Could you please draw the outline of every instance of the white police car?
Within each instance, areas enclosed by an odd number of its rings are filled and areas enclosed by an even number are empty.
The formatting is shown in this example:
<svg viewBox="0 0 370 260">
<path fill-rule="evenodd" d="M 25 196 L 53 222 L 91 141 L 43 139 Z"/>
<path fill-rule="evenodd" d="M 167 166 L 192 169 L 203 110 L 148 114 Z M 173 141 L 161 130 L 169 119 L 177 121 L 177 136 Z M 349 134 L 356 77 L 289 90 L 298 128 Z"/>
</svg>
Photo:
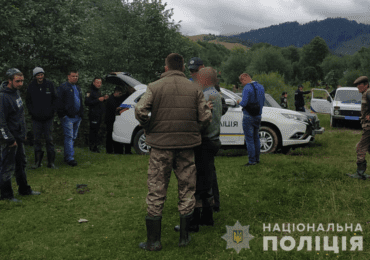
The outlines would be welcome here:
<svg viewBox="0 0 370 260">
<path fill-rule="evenodd" d="M 287 152 L 291 147 L 295 147 L 306 144 L 314 139 L 314 135 L 323 133 L 324 129 L 315 130 L 307 116 L 298 112 L 275 107 L 264 106 L 263 109 L 261 127 L 259 132 L 261 143 L 261 153 L 272 153 L 281 148 L 283 152 Z M 117 116 L 114 125 L 112 139 L 121 143 L 132 144 L 137 154 L 148 154 L 148 147 L 145 142 L 144 130 L 140 127 L 138 122 L 135 117 L 135 106 L 145 92 L 147 86 L 136 82 L 135 85 L 126 82 L 122 85 L 129 85 L 137 90 L 125 100 L 120 106 L 129 109 Z M 237 100 L 241 98 L 231 91 L 221 88 L 221 93 L 229 107 L 228 111 L 221 119 L 221 133 L 220 138 L 223 149 L 236 147 L 245 148 L 245 140 L 242 125 L 242 107 L 237 104 Z M 124 81 L 128 74 L 119 73 L 107 75 L 106 81 L 118 83 L 117 79 Z"/>
<path fill-rule="evenodd" d="M 361 106 L 362 94 L 359 92 L 357 87 L 341 87 L 336 90 L 334 100 L 325 89 L 314 89 L 311 100 L 311 108 L 314 112 L 325 113 L 330 114 L 330 123 L 332 127 L 338 126 L 338 123 L 349 120 L 353 121 L 359 121 L 361 114 Z"/>
</svg>

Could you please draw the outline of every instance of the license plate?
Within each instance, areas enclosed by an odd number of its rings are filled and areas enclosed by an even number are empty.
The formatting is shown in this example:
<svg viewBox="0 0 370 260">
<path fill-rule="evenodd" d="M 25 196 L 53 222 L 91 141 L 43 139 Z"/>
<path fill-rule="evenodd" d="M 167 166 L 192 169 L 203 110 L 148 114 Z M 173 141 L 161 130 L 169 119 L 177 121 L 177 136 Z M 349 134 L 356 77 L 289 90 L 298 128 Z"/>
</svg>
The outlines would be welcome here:
<svg viewBox="0 0 370 260">
<path fill-rule="evenodd" d="M 345 120 L 359 120 L 359 117 L 355 116 L 345 116 Z"/>
</svg>

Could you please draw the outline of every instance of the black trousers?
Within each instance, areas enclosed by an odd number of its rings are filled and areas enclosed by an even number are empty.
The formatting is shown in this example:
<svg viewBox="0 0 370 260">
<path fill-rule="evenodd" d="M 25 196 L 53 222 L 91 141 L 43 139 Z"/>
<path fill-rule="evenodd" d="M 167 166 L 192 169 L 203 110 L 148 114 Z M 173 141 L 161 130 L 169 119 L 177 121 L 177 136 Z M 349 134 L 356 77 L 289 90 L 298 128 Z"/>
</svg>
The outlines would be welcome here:
<svg viewBox="0 0 370 260">
<path fill-rule="evenodd" d="M 304 106 L 300 107 L 296 106 L 296 111 L 306 112 L 305 111 L 305 110 Z"/>
<path fill-rule="evenodd" d="M 41 152 L 42 150 L 42 145 L 41 143 L 42 135 L 44 135 L 46 143 L 46 149 L 48 154 L 52 152 L 54 152 L 54 145 L 52 136 L 53 126 L 53 119 L 49 119 L 51 120 L 43 121 L 39 121 L 33 120 L 34 143 L 34 151 L 37 152 Z"/>
<path fill-rule="evenodd" d="M 89 144 L 90 148 L 92 148 L 98 146 L 100 142 L 99 141 L 99 136 L 98 136 L 101 123 L 102 119 L 102 117 L 89 117 L 90 128 L 89 131 Z"/>
<path fill-rule="evenodd" d="M 19 188 L 18 190 L 20 194 L 25 195 L 29 194 L 31 192 L 31 188 L 27 182 L 27 178 L 25 170 L 27 161 L 24 147 L 23 143 L 17 140 L 17 146 L 10 147 L 6 144 L 1 145 L 1 152 L 0 175 L 0 183 L 1 197 L 2 199 L 9 198 L 13 198 L 14 195 L 11 183 L 12 176 L 15 175 L 17 184 L 18 184 Z"/>
<path fill-rule="evenodd" d="M 106 124 L 106 128 L 107 132 L 106 137 L 106 152 L 109 153 L 119 154 L 123 154 L 124 150 L 124 144 L 117 142 L 112 139 L 113 128 L 113 124 Z M 129 153 L 131 153 L 131 145 L 129 144 L 127 145 L 125 145 L 126 154 Z"/>
<path fill-rule="evenodd" d="M 213 186 L 217 187 L 218 192 L 217 177 L 215 171 L 214 158 L 221 146 L 221 142 L 219 140 L 215 141 L 206 140 L 202 140 L 202 144 L 194 148 L 195 161 L 197 172 L 197 179 L 195 197 L 198 203 L 197 204 L 201 201 L 203 207 L 210 207 L 214 198 L 213 191 Z"/>
</svg>

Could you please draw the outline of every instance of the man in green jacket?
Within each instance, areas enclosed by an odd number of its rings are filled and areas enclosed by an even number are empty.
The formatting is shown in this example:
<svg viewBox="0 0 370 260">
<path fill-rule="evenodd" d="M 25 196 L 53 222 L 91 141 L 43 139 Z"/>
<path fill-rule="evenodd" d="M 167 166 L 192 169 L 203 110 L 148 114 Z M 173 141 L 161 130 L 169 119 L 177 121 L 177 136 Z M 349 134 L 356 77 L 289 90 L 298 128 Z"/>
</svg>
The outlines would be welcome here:
<svg viewBox="0 0 370 260">
<path fill-rule="evenodd" d="M 194 159 L 194 152 L 193 148 L 201 144 L 201 130 L 207 126 L 212 118 L 212 113 L 206 102 L 203 92 L 198 86 L 187 79 L 184 73 L 184 60 L 181 55 L 174 53 L 167 56 L 165 70 L 160 79 L 148 85 L 146 92 L 135 107 L 135 115 L 145 132 L 147 145 L 151 147 L 147 182 L 149 191 L 146 200 L 148 206 L 146 219 L 147 235 L 147 242 L 140 243 L 140 248 L 151 251 L 159 251 L 162 247 L 160 240 L 161 236 L 161 224 L 162 212 L 172 169 L 178 179 L 179 199 L 178 209 L 180 214 L 180 235 L 179 246 L 186 246 L 189 242 L 188 230 L 195 205 L 196 169 Z"/>
</svg>

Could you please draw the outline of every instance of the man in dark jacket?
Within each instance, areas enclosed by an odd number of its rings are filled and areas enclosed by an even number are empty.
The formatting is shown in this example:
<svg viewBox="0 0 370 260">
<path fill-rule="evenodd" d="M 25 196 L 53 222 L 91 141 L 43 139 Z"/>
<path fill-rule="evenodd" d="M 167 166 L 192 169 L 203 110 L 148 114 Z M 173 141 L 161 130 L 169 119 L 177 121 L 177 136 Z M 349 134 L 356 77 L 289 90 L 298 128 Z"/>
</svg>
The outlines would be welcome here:
<svg viewBox="0 0 370 260">
<path fill-rule="evenodd" d="M 45 135 L 47 153 L 48 163 L 47 167 L 55 169 L 54 160 L 55 162 L 55 153 L 52 134 L 54 114 L 55 115 L 57 98 L 56 91 L 52 82 L 44 78 L 44 70 L 37 66 L 33 71 L 34 80 L 30 84 L 27 89 L 26 100 L 27 109 L 33 120 L 33 129 L 35 145 L 34 147 L 35 159 L 35 165 L 31 168 L 35 169 L 41 166 L 42 159 L 44 154 L 42 150 L 41 139 L 42 135 Z"/>
<path fill-rule="evenodd" d="M 0 173 L 0 182 L 1 200 L 5 199 L 15 202 L 22 202 L 19 200 L 15 199 L 11 183 L 12 176 L 15 175 L 17 183 L 19 187 L 18 191 L 20 195 L 38 195 L 41 193 L 33 191 L 27 182 L 27 178 L 25 170 L 26 166 L 26 158 L 24 146 L 23 144 L 26 139 L 26 127 L 24 109 L 22 100 L 19 91 L 22 88 L 24 80 L 23 74 L 17 68 L 13 68 L 8 70 L 6 74 L 8 81 L 2 84 L 0 90 L 0 136 L 1 150 Z"/>
<path fill-rule="evenodd" d="M 283 92 L 281 98 L 281 102 L 280 104 L 282 108 L 288 109 L 287 96 L 287 92 Z"/>
<path fill-rule="evenodd" d="M 57 90 L 58 96 L 58 117 L 60 118 L 64 133 L 64 159 L 67 164 L 73 166 L 77 166 L 77 163 L 74 158 L 74 143 L 77 137 L 79 126 L 81 122 L 83 114 L 82 95 L 80 87 L 76 85 L 78 81 L 78 71 L 74 70 L 71 70 L 68 75 L 68 81 L 61 84 Z"/>
<path fill-rule="evenodd" d="M 109 95 L 102 96 L 100 89 L 102 85 L 102 79 L 98 77 L 95 77 L 91 85 L 90 90 L 86 94 L 85 101 L 85 105 L 89 107 L 89 120 L 90 124 L 89 141 L 90 151 L 99 153 L 100 152 L 98 147 L 99 141 L 98 135 L 104 111 L 104 106 L 103 102 L 108 99 Z"/>
<path fill-rule="evenodd" d="M 312 89 L 309 91 L 303 91 L 303 85 L 299 85 L 298 88 L 295 93 L 295 103 L 296 111 L 300 111 L 305 112 L 305 110 L 304 105 L 305 107 L 304 97 L 303 95 L 305 94 L 312 93 L 313 89 Z"/>
<path fill-rule="evenodd" d="M 125 96 L 123 93 L 123 88 L 120 86 L 116 86 L 114 92 L 108 99 L 106 105 L 105 124 L 106 122 L 106 152 L 109 154 L 115 153 L 116 154 L 123 154 L 123 144 L 115 141 L 112 139 L 113 127 L 116 115 L 120 112 L 117 111 L 121 110 L 119 106 L 127 97 L 127 93 Z M 131 153 L 131 144 L 127 144 L 125 150 L 127 154 Z"/>
</svg>

